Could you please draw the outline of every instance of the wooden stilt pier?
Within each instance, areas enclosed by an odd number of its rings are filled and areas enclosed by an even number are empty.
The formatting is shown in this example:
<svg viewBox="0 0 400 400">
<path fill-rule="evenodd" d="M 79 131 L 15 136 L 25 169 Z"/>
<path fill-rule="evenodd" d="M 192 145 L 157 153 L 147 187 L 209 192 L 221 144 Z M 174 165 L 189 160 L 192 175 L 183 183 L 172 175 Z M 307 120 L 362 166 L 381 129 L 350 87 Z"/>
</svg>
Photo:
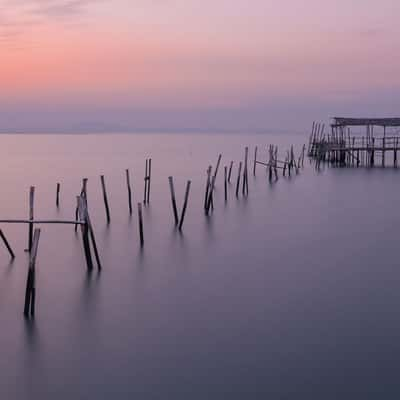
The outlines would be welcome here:
<svg viewBox="0 0 400 400">
<path fill-rule="evenodd" d="M 327 162 L 336 167 L 358 167 L 362 166 L 370 168 L 375 167 L 379 165 L 383 168 L 387 167 L 392 155 L 393 167 L 397 168 L 397 157 L 399 137 L 400 122 L 400 118 L 343 118 L 335 117 L 331 126 L 331 134 L 318 134 L 320 124 L 313 123 L 312 130 L 309 141 L 308 152 L 308 156 L 315 161 L 316 168 L 320 168 L 321 164 Z M 352 128 L 365 129 L 365 134 L 352 132 Z M 380 163 L 376 161 L 377 157 L 380 158 Z M 391 134 L 388 134 L 388 129 L 392 130 Z M 381 133 L 377 133 L 380 129 Z"/>
</svg>

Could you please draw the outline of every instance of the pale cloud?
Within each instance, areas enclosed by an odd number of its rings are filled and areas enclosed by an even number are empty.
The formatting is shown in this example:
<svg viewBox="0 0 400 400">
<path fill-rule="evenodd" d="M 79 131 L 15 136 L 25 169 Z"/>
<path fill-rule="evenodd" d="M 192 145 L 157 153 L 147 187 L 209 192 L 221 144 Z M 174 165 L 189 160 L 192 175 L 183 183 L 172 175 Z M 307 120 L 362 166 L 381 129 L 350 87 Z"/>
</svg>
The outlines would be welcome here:
<svg viewBox="0 0 400 400">
<path fill-rule="evenodd" d="M 25 0 L 26 5 L 29 6 L 30 12 L 35 15 L 46 17 L 51 17 L 60 18 L 80 16 L 88 11 L 88 6 L 94 3 L 98 2 L 98 0 L 44 0 L 40 1 L 36 0 Z"/>
<path fill-rule="evenodd" d="M 12 45 L 14 40 L 22 37 L 25 32 L 32 27 L 37 27 L 51 23 L 64 23 L 66 27 L 73 22 L 82 22 L 83 18 L 88 14 L 91 5 L 102 2 L 104 0 L 0 0 L 0 38 L 3 43 L 7 43 Z"/>
</svg>

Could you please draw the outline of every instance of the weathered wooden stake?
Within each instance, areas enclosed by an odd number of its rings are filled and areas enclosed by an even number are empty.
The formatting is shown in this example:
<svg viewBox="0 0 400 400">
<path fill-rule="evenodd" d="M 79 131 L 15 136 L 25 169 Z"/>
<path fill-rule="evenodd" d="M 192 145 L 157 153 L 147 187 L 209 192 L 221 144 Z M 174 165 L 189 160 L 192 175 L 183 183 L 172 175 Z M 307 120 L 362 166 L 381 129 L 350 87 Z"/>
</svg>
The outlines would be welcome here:
<svg viewBox="0 0 400 400">
<path fill-rule="evenodd" d="M 179 230 L 182 230 L 182 228 L 186 211 L 187 207 L 188 200 L 191 183 L 191 182 L 189 179 L 187 182 L 185 194 L 184 202 L 181 215 L 179 226 Z"/>
<path fill-rule="evenodd" d="M 34 318 L 35 310 L 35 294 L 36 290 L 35 277 L 35 266 L 37 253 L 40 234 L 40 229 L 36 228 L 33 235 L 31 252 L 30 256 L 29 265 L 25 295 L 24 313 L 25 317 L 29 317 L 29 313 Z"/>
<path fill-rule="evenodd" d="M 56 207 L 59 207 L 59 201 L 60 187 L 60 183 L 57 183 L 56 196 Z"/>
<path fill-rule="evenodd" d="M 84 208 L 85 216 L 85 220 L 89 230 L 90 240 L 91 238 L 92 245 L 94 252 L 96 261 L 98 268 L 99 272 L 102 268 L 101 263 L 95 238 L 95 236 L 92 224 L 89 215 L 86 203 Z"/>
<path fill-rule="evenodd" d="M 228 178 L 228 183 L 230 183 L 231 179 L 231 174 L 233 165 L 233 161 L 231 161 L 229 169 Z"/>
<path fill-rule="evenodd" d="M 5 235 L 1 229 L 0 230 L 0 236 L 4 243 L 7 249 L 10 254 L 11 258 L 14 259 L 15 257 L 15 255 Z"/>
<path fill-rule="evenodd" d="M 80 195 L 85 201 L 87 206 L 87 184 L 88 178 L 83 178 L 82 181 L 82 187 Z M 78 221 L 79 217 L 79 196 L 77 196 L 77 203 L 75 215 L 75 220 Z M 78 225 L 76 223 L 75 226 L 75 232 L 77 232 Z"/>
<path fill-rule="evenodd" d="M 142 210 L 142 204 L 140 203 L 138 203 L 138 216 L 139 226 L 140 244 L 142 248 L 144 245 L 143 227 Z"/>
<path fill-rule="evenodd" d="M 75 221 L 78 221 L 79 219 L 79 200 L 80 196 L 77 196 L 77 203 L 75 213 Z M 77 232 L 78 224 L 75 224 L 75 232 Z"/>
<path fill-rule="evenodd" d="M 244 163 L 243 178 L 242 191 L 242 195 L 247 195 L 248 193 L 248 147 L 245 147 L 245 158 Z"/>
<path fill-rule="evenodd" d="M 204 205 L 204 209 L 207 210 L 207 205 L 208 197 L 211 181 L 211 174 L 212 168 L 210 165 L 207 170 L 206 188 L 205 193 Z"/>
<path fill-rule="evenodd" d="M 237 198 L 239 194 L 240 180 L 242 166 L 242 162 L 239 163 L 239 164 L 237 180 L 236 187 L 236 196 Z"/>
<path fill-rule="evenodd" d="M 132 214 L 132 193 L 130 181 L 130 176 L 129 169 L 126 169 L 126 180 L 128 193 L 128 197 L 129 213 Z"/>
<path fill-rule="evenodd" d="M 148 164 L 148 177 L 147 194 L 147 204 L 151 203 L 150 202 L 150 194 L 151 176 L 151 166 L 152 160 L 150 157 Z"/>
<path fill-rule="evenodd" d="M 150 193 L 151 173 L 151 164 L 152 160 L 150 159 L 146 159 L 145 175 L 144 179 L 145 183 L 144 190 L 144 199 L 143 203 L 147 205 L 150 201 Z"/>
<path fill-rule="evenodd" d="M 104 175 L 101 175 L 100 177 L 101 181 L 103 196 L 104 203 L 106 212 L 107 223 L 110 223 L 110 212 L 108 203 L 108 199 L 106 189 Z"/>
<path fill-rule="evenodd" d="M 208 213 L 213 200 L 213 194 L 215 186 L 215 183 L 219 167 L 222 156 L 223 155 L 219 154 L 216 167 L 214 171 L 214 174 L 212 179 L 211 184 L 210 190 L 208 196 L 206 211 Z"/>
<path fill-rule="evenodd" d="M 90 229 L 89 224 L 87 218 L 87 208 L 86 199 L 82 196 L 78 196 L 79 210 L 79 220 L 84 223 L 81 225 L 82 239 L 87 267 L 90 272 L 93 268 L 93 263 L 91 253 L 89 238 L 89 233 Z"/>
<path fill-rule="evenodd" d="M 35 187 L 31 186 L 33 187 L 30 187 L 29 200 L 29 219 L 32 220 L 34 219 L 34 197 Z M 31 251 L 32 246 L 33 234 L 33 223 L 30 223 L 29 226 L 28 248 L 28 251 Z"/>
<path fill-rule="evenodd" d="M 256 175 L 256 171 L 257 157 L 257 153 L 258 149 L 256 145 L 254 153 L 254 155 L 253 173 L 253 177 L 254 176 Z"/>
<path fill-rule="evenodd" d="M 147 193 L 148 177 L 148 159 L 146 159 L 145 166 L 145 175 L 144 180 L 145 184 L 144 189 L 144 198 L 143 203 L 146 204 L 147 197 Z"/>
<path fill-rule="evenodd" d="M 173 178 L 171 175 L 169 178 L 168 176 L 170 190 L 171 196 L 172 205 L 174 218 L 175 222 L 175 225 L 178 225 L 178 215 L 176 203 L 174 186 L 173 179 Z"/>
<path fill-rule="evenodd" d="M 225 202 L 227 202 L 227 166 L 224 166 L 224 194 Z"/>
</svg>

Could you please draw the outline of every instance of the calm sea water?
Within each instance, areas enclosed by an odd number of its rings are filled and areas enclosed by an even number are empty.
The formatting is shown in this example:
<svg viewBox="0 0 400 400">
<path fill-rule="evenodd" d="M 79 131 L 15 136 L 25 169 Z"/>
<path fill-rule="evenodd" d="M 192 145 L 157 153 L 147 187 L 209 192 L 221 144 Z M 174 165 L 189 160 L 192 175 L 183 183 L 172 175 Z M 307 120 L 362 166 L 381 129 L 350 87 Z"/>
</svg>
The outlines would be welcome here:
<svg viewBox="0 0 400 400">
<path fill-rule="evenodd" d="M 271 143 L 278 145 L 282 155 L 294 143 L 297 153 L 308 138 L 297 135 L 132 135 L 0 135 L 0 218 L 26 218 L 28 214 L 28 186 L 36 186 L 35 213 L 38 218 L 72 219 L 83 176 L 88 178 L 89 206 L 104 267 L 102 273 L 87 274 L 80 237 L 71 226 L 43 225 L 37 261 L 37 313 L 34 322 L 25 321 L 22 314 L 28 262 L 26 225 L 2 226 L 18 256 L 12 264 L 5 249 L 0 245 L 0 399 L 9 399 L 265 399 L 310 399 L 399 398 L 398 366 L 400 361 L 400 267 L 399 263 L 400 171 L 392 169 L 326 169 L 318 173 L 307 162 L 300 174 L 269 184 L 265 170 L 257 166 L 257 177 L 249 176 L 249 197 L 235 199 L 233 183 L 230 187 L 228 204 L 224 203 L 222 173 L 217 180 L 214 213 L 208 219 L 202 210 L 206 169 L 222 152 L 222 167 L 234 159 L 233 178 L 248 144 L 251 158 L 255 144 L 259 146 L 259 157 L 266 159 L 265 147 Z M 142 200 L 145 157 L 153 159 L 151 204 L 144 209 L 145 248 L 140 252 L 136 212 L 129 218 L 124 168 L 131 169 L 135 204 Z M 181 208 L 186 181 L 192 179 L 192 188 L 182 236 L 174 229 L 167 176 L 174 176 L 178 201 Z M 111 224 L 107 227 L 99 175 L 105 174 L 111 212 Z M 56 182 L 61 182 L 61 203 L 58 211 L 55 205 Z"/>
</svg>

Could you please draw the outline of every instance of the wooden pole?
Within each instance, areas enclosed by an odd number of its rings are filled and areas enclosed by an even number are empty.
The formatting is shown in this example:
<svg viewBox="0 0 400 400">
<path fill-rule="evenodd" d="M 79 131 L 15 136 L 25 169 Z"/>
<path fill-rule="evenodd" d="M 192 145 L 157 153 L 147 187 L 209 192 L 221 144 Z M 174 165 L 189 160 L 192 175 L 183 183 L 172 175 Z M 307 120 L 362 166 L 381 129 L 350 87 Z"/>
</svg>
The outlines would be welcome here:
<svg viewBox="0 0 400 400">
<path fill-rule="evenodd" d="M 212 168 L 210 165 L 207 170 L 206 188 L 205 193 L 204 205 L 204 209 L 207 210 L 207 206 L 208 196 L 210 188 L 211 180 L 211 174 Z"/>
<path fill-rule="evenodd" d="M 35 187 L 31 186 L 33 187 L 30 187 L 29 200 L 29 219 L 32 220 L 34 219 L 34 199 Z M 31 251 L 32 246 L 33 234 L 33 223 L 29 223 L 28 242 L 28 251 Z"/>
<path fill-rule="evenodd" d="M 60 187 L 60 183 L 57 183 L 56 196 L 56 206 L 58 209 L 59 205 L 59 201 Z"/>
<path fill-rule="evenodd" d="M 142 204 L 140 203 L 138 203 L 138 214 L 139 228 L 140 242 L 140 246 L 143 247 L 144 245 L 143 227 L 142 210 Z"/>
<path fill-rule="evenodd" d="M 151 203 L 150 202 L 150 194 L 151 176 L 151 166 L 152 160 L 150 157 L 148 164 L 148 177 L 147 194 L 147 204 Z"/>
<path fill-rule="evenodd" d="M 224 194 L 225 202 L 227 202 L 227 166 L 225 166 L 224 169 Z"/>
<path fill-rule="evenodd" d="M 144 198 L 143 203 L 146 204 L 147 196 L 147 188 L 148 172 L 148 159 L 146 159 L 145 168 L 145 175 L 144 180 L 145 184 L 144 189 Z"/>
<path fill-rule="evenodd" d="M 77 196 L 76 199 L 77 197 L 77 203 L 75 213 L 75 221 L 78 221 L 79 219 L 79 198 L 81 197 Z M 75 232 L 77 232 L 78 227 L 78 223 L 75 223 Z"/>
<path fill-rule="evenodd" d="M 170 190 L 171 196 L 172 205 L 174 218 L 175 222 L 175 225 L 178 225 L 178 215 L 176 203 L 174 186 L 173 179 L 173 178 L 171 175 L 169 178 L 168 176 Z"/>
<path fill-rule="evenodd" d="M 80 195 L 85 201 L 87 205 L 87 184 L 88 178 L 83 178 L 82 181 L 82 187 Z M 79 196 L 77 196 L 77 203 L 75 215 L 75 220 L 78 221 L 79 217 Z M 75 224 L 75 232 L 77 232 L 78 224 Z"/>
<path fill-rule="evenodd" d="M 104 175 L 101 175 L 100 177 L 101 181 L 103 196 L 104 203 L 105 207 L 107 222 L 109 225 L 110 221 L 110 212 L 109 207 L 108 200 L 105 183 Z"/>
<path fill-rule="evenodd" d="M 29 317 L 29 313 L 34 318 L 35 310 L 35 297 L 36 291 L 35 276 L 35 266 L 37 254 L 38 246 L 40 235 L 40 229 L 36 228 L 33 236 L 32 243 L 32 247 L 29 262 L 29 266 L 27 280 L 25 295 L 24 313 L 25 317 Z"/>
<path fill-rule="evenodd" d="M 86 203 L 84 209 L 85 217 L 85 221 L 89 231 L 90 241 L 91 239 L 93 249 L 94 251 L 96 261 L 98 268 L 99 272 L 102 268 L 102 267 L 95 238 L 95 236 L 92 224 L 89 215 L 87 206 Z"/>
<path fill-rule="evenodd" d="M 83 196 L 87 204 L 87 186 L 88 178 L 83 178 L 82 181 L 81 197 L 82 196 Z"/>
<path fill-rule="evenodd" d="M 89 224 L 87 218 L 87 208 L 86 199 L 82 196 L 78 196 L 79 208 L 79 217 L 81 222 L 84 222 L 84 224 L 81 224 L 82 238 L 85 256 L 86 261 L 87 265 L 87 268 L 90 272 L 93 268 L 93 264 L 90 247 L 89 236 L 89 230 L 90 232 Z"/>
<path fill-rule="evenodd" d="M 216 167 L 214 171 L 214 174 L 211 183 L 211 187 L 208 196 L 206 212 L 208 212 L 211 205 L 213 193 L 215 185 L 215 183 L 219 167 L 222 156 L 223 155 L 219 154 Z"/>
<path fill-rule="evenodd" d="M 242 194 L 243 196 L 248 194 L 248 147 L 245 147 L 245 155 L 244 166 L 243 175 L 242 190 Z"/>
<path fill-rule="evenodd" d="M 132 193 L 130 181 L 130 176 L 129 169 L 126 169 L 126 180 L 128 193 L 128 197 L 129 213 L 132 214 Z"/>
<path fill-rule="evenodd" d="M 242 162 L 239 163 L 239 164 L 237 180 L 236 185 L 236 196 L 237 198 L 239 194 L 240 180 L 242 166 Z"/>
<path fill-rule="evenodd" d="M 0 236 L 4 243 L 7 249 L 10 254 L 11 258 L 14 259 L 15 257 L 15 255 L 5 235 L 1 229 L 0 230 Z"/>
<path fill-rule="evenodd" d="M 191 182 L 189 179 L 187 182 L 184 201 L 179 225 L 179 229 L 181 232 L 183 224 L 186 211 L 187 207 L 188 200 L 191 183 Z"/>
<path fill-rule="evenodd" d="M 233 161 L 231 161 L 230 164 L 228 176 L 228 183 L 230 183 L 231 179 L 231 174 L 233 165 Z"/>
<path fill-rule="evenodd" d="M 255 147 L 254 156 L 253 172 L 253 176 L 257 175 L 256 174 L 256 170 L 257 158 L 257 153 L 258 149 L 256 145 Z"/>
</svg>

